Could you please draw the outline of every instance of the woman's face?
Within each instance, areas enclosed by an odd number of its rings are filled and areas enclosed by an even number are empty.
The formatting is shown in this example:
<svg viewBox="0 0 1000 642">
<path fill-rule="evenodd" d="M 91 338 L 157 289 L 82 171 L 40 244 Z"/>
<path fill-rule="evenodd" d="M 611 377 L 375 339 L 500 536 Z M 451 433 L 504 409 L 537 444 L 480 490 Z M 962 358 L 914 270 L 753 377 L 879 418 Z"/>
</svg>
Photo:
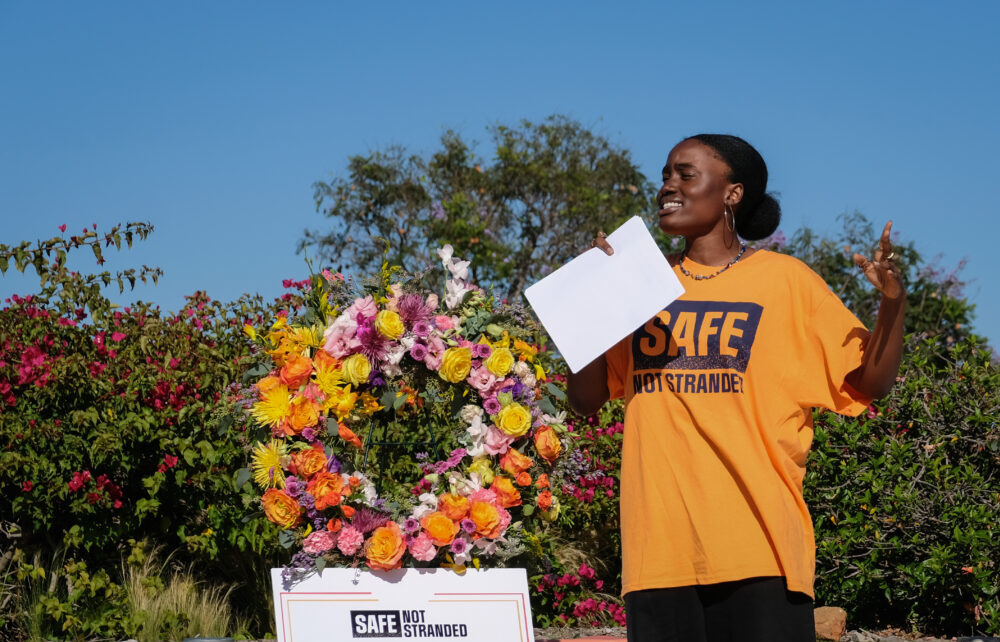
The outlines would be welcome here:
<svg viewBox="0 0 1000 642">
<path fill-rule="evenodd" d="M 671 150 L 662 173 L 663 184 L 658 194 L 659 224 L 662 231 L 668 234 L 688 237 L 702 236 L 716 232 L 721 233 L 726 223 L 723 216 L 724 203 L 733 208 L 742 196 L 742 185 L 729 183 L 730 168 L 711 148 L 696 140 L 690 139 L 681 142 Z"/>
</svg>

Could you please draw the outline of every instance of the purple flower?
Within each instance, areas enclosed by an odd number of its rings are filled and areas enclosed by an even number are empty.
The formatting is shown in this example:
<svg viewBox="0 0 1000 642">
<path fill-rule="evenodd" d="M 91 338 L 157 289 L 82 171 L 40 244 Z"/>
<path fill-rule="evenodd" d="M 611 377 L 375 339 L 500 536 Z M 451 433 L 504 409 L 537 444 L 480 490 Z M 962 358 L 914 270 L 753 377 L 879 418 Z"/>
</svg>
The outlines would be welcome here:
<svg viewBox="0 0 1000 642">
<path fill-rule="evenodd" d="M 463 531 L 469 534 L 474 534 L 477 528 L 475 522 L 470 519 L 466 518 L 461 520 L 460 525 Z"/>
<path fill-rule="evenodd" d="M 417 294 L 406 294 L 399 298 L 397 305 L 397 311 L 405 325 L 415 329 L 415 324 L 419 322 L 426 322 L 434 311 L 425 304 L 423 297 Z"/>
<path fill-rule="evenodd" d="M 465 552 L 468 548 L 468 544 L 465 539 L 459 538 L 455 538 L 452 542 L 450 548 L 451 552 L 455 554 L 459 555 Z"/>
<path fill-rule="evenodd" d="M 303 438 L 308 442 L 313 442 L 316 436 L 315 429 L 311 426 L 304 428 L 301 434 Z"/>
<path fill-rule="evenodd" d="M 500 403 L 495 397 L 491 397 L 486 399 L 483 405 L 484 409 L 488 415 L 492 415 L 497 414 L 502 408 Z"/>
<path fill-rule="evenodd" d="M 414 323 L 412 329 L 415 335 L 422 338 L 428 336 L 430 332 L 430 325 L 426 320 L 421 320 Z"/>
<path fill-rule="evenodd" d="M 365 534 L 385 524 L 388 518 L 385 514 L 370 509 L 365 507 L 357 510 L 351 521 L 351 525 L 361 533 Z"/>
<path fill-rule="evenodd" d="M 489 345 L 481 343 L 473 344 L 473 356 L 483 359 L 487 358 L 492 354 L 492 349 Z"/>
<path fill-rule="evenodd" d="M 382 376 L 380 372 L 373 370 L 370 376 L 369 383 L 374 387 L 380 387 L 385 385 L 385 380 Z"/>
<path fill-rule="evenodd" d="M 315 499 L 310 493 L 306 492 L 301 492 L 298 498 L 298 501 L 300 505 L 307 509 L 307 511 L 311 511 L 315 510 Z"/>
<path fill-rule="evenodd" d="M 427 347 L 419 343 L 414 343 L 410 350 L 410 356 L 414 359 L 423 362 L 428 352 Z"/>
<path fill-rule="evenodd" d="M 404 521 L 403 530 L 412 533 L 420 528 L 420 522 L 414 518 L 410 517 Z"/>
<path fill-rule="evenodd" d="M 431 206 L 431 216 L 438 220 L 444 220 L 446 217 L 446 213 L 441 203 L 439 202 L 434 202 Z"/>
<path fill-rule="evenodd" d="M 340 473 L 342 469 L 342 466 L 338 459 L 332 454 L 328 457 L 327 466 L 327 471 L 331 473 L 336 474 Z"/>
<path fill-rule="evenodd" d="M 298 498 L 303 489 L 301 484 L 297 477 L 291 476 L 285 477 L 285 490 L 288 495 L 293 498 Z"/>
<path fill-rule="evenodd" d="M 389 349 L 389 340 L 380 333 L 374 327 L 374 317 L 371 319 L 366 319 L 363 323 L 359 323 L 356 336 L 361 345 L 360 352 L 366 356 L 372 363 L 378 363 L 385 360 L 388 355 Z"/>
</svg>

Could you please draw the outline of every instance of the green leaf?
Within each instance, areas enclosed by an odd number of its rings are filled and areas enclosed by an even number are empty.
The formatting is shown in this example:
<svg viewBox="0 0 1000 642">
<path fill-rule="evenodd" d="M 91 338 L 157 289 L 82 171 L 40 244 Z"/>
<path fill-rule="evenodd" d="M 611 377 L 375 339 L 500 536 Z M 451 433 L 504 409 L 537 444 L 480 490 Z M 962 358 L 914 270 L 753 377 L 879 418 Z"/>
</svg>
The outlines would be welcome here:
<svg viewBox="0 0 1000 642">
<path fill-rule="evenodd" d="M 197 458 L 197 453 L 190 449 L 185 449 L 182 453 L 182 455 L 189 466 L 193 467 Z"/>
<path fill-rule="evenodd" d="M 295 535 L 294 531 L 288 530 L 284 530 L 279 533 L 279 544 L 286 549 L 290 549 L 294 545 L 295 541 Z"/>
<path fill-rule="evenodd" d="M 318 557 L 315 562 L 315 565 L 318 572 L 321 576 L 323 570 L 326 568 L 326 560 L 322 557 Z"/>
<path fill-rule="evenodd" d="M 528 504 L 523 506 L 522 513 L 525 517 L 532 515 L 535 509 L 534 505 Z"/>
<path fill-rule="evenodd" d="M 546 387 L 551 394 L 560 400 L 565 400 L 566 396 L 563 390 L 551 382 L 546 383 Z"/>
<path fill-rule="evenodd" d="M 251 470 L 245 467 L 237 470 L 235 474 L 234 484 L 236 489 L 240 489 L 250 480 L 251 476 Z"/>
<path fill-rule="evenodd" d="M 550 415 L 554 415 L 559 412 L 548 397 L 544 397 L 538 402 L 538 407 L 545 413 Z"/>
</svg>

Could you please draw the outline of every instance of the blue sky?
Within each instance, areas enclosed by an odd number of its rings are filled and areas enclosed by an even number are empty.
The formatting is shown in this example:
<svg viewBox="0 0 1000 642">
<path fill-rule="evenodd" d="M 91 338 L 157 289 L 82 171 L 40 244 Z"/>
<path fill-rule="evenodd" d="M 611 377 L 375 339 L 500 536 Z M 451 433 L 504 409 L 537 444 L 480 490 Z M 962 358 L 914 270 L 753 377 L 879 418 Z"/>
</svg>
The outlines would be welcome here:
<svg viewBox="0 0 1000 642">
<path fill-rule="evenodd" d="M 893 218 L 897 232 L 947 269 L 965 257 L 979 333 L 1000 338 L 1000 310 L 992 277 L 1000 272 L 1000 253 L 994 248 L 1000 227 L 989 195 L 997 177 L 999 141 L 1000 56 L 994 47 L 1000 4 L 987 0 L 958 3 L 538 2 L 479 3 L 39 2 L 5 0 L 0 7 L 0 243 L 52 237 L 64 222 L 71 231 L 129 220 L 152 221 L 155 235 L 108 266 L 159 265 L 166 273 L 159 286 L 140 288 L 132 295 L 177 310 L 186 295 L 200 288 L 221 300 L 249 291 L 276 296 L 284 278 L 305 276 L 305 264 L 294 248 L 304 229 L 324 226 L 313 205 L 311 184 L 343 171 L 347 156 L 399 143 L 416 152 L 432 150 L 444 128 L 487 143 L 486 125 L 566 113 L 628 149 L 647 177 L 657 177 L 669 148 L 683 136 L 705 131 L 741 134 L 759 148 L 770 166 L 771 189 L 781 192 L 786 235 L 806 224 L 826 234 L 837 230 L 836 215 L 858 209 L 878 224 Z M 0 297 L 30 289 L 30 279 L 0 277 Z"/>
</svg>

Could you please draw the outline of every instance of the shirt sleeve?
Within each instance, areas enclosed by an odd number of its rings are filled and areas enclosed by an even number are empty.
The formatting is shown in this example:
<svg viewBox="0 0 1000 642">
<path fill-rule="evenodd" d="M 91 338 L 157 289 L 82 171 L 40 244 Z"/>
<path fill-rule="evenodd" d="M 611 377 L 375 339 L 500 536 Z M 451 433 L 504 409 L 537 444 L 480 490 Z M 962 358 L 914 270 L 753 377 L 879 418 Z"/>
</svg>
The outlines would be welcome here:
<svg viewBox="0 0 1000 642">
<path fill-rule="evenodd" d="M 625 382 L 628 375 L 630 356 L 629 352 L 632 336 L 629 335 L 617 343 L 605 353 L 607 368 L 607 382 L 610 399 L 617 399 L 625 396 Z"/>
<path fill-rule="evenodd" d="M 802 355 L 799 381 L 803 386 L 801 398 L 805 406 L 824 408 L 844 415 L 855 416 L 864 411 L 872 400 L 851 387 L 846 381 L 847 376 L 861 365 L 865 347 L 870 336 L 869 332 L 850 310 L 824 285 L 824 292 L 819 296 L 809 320 L 811 327 L 803 329 L 809 334 L 804 342 L 806 353 Z"/>
</svg>

